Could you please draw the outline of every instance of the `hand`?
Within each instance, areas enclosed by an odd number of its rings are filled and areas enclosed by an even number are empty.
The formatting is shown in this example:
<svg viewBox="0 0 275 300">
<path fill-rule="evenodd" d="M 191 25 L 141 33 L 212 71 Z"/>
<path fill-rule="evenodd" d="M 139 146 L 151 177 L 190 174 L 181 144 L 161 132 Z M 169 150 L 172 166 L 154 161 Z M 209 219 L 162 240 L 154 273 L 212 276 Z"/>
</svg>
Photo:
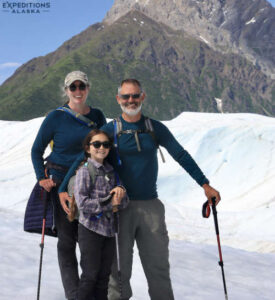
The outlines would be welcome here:
<svg viewBox="0 0 275 300">
<path fill-rule="evenodd" d="M 122 199 L 125 195 L 125 189 L 121 187 L 118 186 L 116 187 L 110 191 L 110 194 L 113 194 L 112 201 L 112 206 L 118 206 L 121 202 Z"/>
<path fill-rule="evenodd" d="M 201 187 L 203 187 L 205 194 L 208 200 L 209 205 L 212 205 L 212 198 L 215 197 L 216 199 L 216 200 L 215 204 L 218 205 L 218 204 L 221 199 L 219 192 L 213 188 L 208 184 L 205 184 Z"/>
<path fill-rule="evenodd" d="M 52 188 L 56 186 L 56 183 L 50 178 L 48 179 L 43 179 L 39 181 L 39 185 L 44 188 L 47 192 L 50 192 Z"/>
<path fill-rule="evenodd" d="M 60 203 L 62 207 L 66 214 L 70 214 L 70 210 L 67 204 L 68 201 L 70 203 L 70 207 L 72 207 L 72 203 L 73 201 L 71 197 L 70 198 L 67 192 L 63 192 L 59 193 L 59 195 Z"/>
</svg>

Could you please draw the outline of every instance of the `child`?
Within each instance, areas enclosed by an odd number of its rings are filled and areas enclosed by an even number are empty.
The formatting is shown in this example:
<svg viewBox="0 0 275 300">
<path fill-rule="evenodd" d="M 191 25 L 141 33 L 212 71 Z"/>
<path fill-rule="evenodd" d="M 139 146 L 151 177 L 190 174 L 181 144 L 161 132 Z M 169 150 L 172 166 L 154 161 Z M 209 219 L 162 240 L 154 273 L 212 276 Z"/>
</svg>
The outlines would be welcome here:
<svg viewBox="0 0 275 300">
<path fill-rule="evenodd" d="M 114 227 L 114 219 L 112 211 L 114 207 L 126 208 L 128 201 L 124 187 L 120 186 L 112 166 L 104 159 L 108 156 L 111 146 L 111 142 L 109 137 L 103 130 L 95 129 L 88 134 L 84 141 L 84 149 L 87 160 L 77 172 L 74 185 L 74 196 L 79 212 L 78 239 L 81 255 L 81 259 L 80 263 L 82 271 L 78 289 L 78 300 L 87 300 L 91 299 L 100 300 L 107 300 L 108 282 L 115 250 Z M 93 179 L 91 177 L 91 167 L 94 168 L 95 175 Z"/>
</svg>

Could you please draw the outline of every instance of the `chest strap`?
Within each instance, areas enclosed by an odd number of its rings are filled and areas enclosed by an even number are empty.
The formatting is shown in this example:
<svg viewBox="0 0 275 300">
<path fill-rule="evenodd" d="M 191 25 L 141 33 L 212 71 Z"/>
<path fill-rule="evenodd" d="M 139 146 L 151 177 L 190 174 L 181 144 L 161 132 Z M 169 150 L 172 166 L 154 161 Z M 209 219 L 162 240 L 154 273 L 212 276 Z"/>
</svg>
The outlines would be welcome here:
<svg viewBox="0 0 275 300">
<path fill-rule="evenodd" d="M 165 162 L 165 159 L 163 154 L 158 144 L 154 129 L 151 122 L 150 118 L 144 116 L 145 120 L 145 129 L 141 129 L 135 130 L 131 129 L 127 130 L 123 130 L 122 125 L 121 119 L 119 117 L 114 119 L 113 121 L 114 125 L 114 144 L 116 149 L 118 160 L 119 165 L 121 165 L 121 161 L 119 155 L 118 142 L 118 138 L 123 134 L 132 134 L 134 135 L 137 146 L 137 148 L 139 152 L 141 151 L 141 147 L 138 135 L 140 133 L 146 133 L 150 134 L 157 148 L 158 148 L 163 162 Z"/>
</svg>

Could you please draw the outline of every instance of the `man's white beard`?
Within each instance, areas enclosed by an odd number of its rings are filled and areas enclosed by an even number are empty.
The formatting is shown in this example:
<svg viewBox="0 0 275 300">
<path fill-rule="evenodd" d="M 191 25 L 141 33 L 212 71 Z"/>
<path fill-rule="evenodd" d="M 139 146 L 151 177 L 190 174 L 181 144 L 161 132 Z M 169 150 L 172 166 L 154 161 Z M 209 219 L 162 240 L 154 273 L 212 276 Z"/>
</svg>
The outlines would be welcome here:
<svg viewBox="0 0 275 300">
<path fill-rule="evenodd" d="M 129 109 L 125 106 L 121 104 L 120 105 L 121 108 L 124 113 L 130 116 L 134 116 L 138 114 L 140 111 L 142 106 L 142 102 L 136 109 Z"/>
</svg>

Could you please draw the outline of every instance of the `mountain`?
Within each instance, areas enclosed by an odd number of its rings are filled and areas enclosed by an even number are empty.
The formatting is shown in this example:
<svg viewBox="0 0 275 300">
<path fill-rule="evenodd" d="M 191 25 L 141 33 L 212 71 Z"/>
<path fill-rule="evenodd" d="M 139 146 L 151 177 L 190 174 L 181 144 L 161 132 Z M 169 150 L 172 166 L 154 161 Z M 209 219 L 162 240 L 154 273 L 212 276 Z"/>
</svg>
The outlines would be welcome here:
<svg viewBox="0 0 275 300">
<path fill-rule="evenodd" d="M 106 22 L 94 24 L 78 35 L 66 42 L 55 51 L 43 57 L 35 58 L 22 66 L 0 88 L 0 119 L 9 120 L 25 120 L 44 115 L 50 110 L 66 101 L 61 97 L 63 80 L 68 72 L 79 69 L 87 73 L 92 84 L 91 90 L 88 100 L 93 106 L 103 109 L 107 117 L 115 117 L 120 113 L 120 109 L 115 100 L 116 88 L 122 79 L 128 77 L 136 77 L 142 82 L 148 96 L 144 106 L 144 112 L 149 116 L 163 120 L 173 118 L 183 111 L 217 112 L 215 98 L 223 99 L 223 111 L 228 112 L 251 112 L 268 115 L 275 115 L 273 104 L 275 97 L 275 81 L 271 79 L 245 58 L 232 53 L 224 54 L 212 49 L 204 42 L 199 40 L 182 30 L 176 30 L 160 22 L 155 21 L 138 10 L 131 10 L 126 14 L 116 20 L 110 25 Z"/>
<path fill-rule="evenodd" d="M 275 10 L 270 3 L 264 0 L 175 0 L 171 1 L 163 0 L 115 0 L 114 4 L 105 17 L 105 22 L 111 24 L 129 11 L 133 9 L 139 10 L 154 20 L 165 24 L 176 30 L 183 30 L 187 32 L 191 35 L 205 42 L 212 48 L 223 53 L 229 53 L 233 52 L 246 58 L 268 75 L 275 80 Z"/>
</svg>

